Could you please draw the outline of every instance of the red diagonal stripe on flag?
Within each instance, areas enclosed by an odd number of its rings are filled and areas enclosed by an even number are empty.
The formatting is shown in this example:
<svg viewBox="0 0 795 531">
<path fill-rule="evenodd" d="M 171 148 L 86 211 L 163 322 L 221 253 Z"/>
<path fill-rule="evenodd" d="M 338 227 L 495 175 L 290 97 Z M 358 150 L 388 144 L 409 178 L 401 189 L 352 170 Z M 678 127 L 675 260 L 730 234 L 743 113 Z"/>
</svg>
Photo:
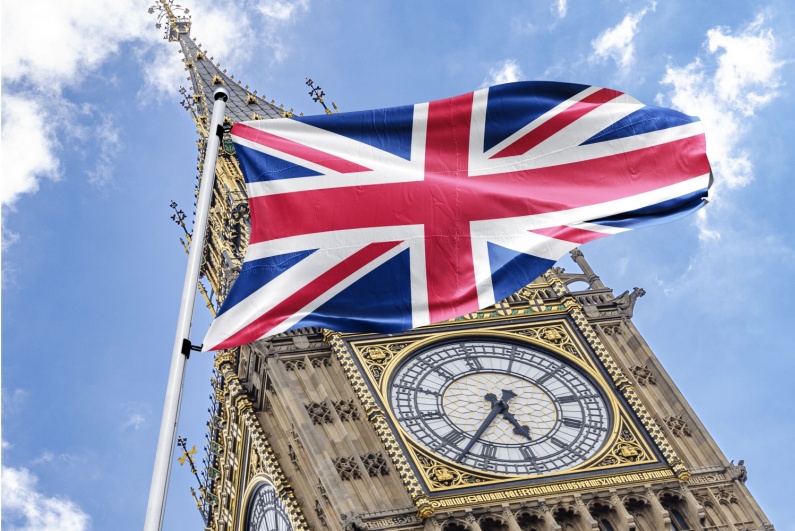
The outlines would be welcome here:
<svg viewBox="0 0 795 531">
<path fill-rule="evenodd" d="M 565 241 L 569 241 L 575 243 L 582 244 L 610 235 L 607 233 L 598 232 L 566 226 L 558 226 L 531 230 L 530 232 Z"/>
<path fill-rule="evenodd" d="M 524 171 L 472 177 L 450 173 L 428 174 L 423 181 L 394 183 L 293 192 L 288 202 L 283 194 L 250 198 L 251 217 L 263 221 L 252 226 L 251 243 L 305 234 L 361 228 L 421 224 L 426 225 L 426 237 L 449 235 L 432 229 L 443 227 L 445 220 L 461 219 L 456 222 L 496 219 L 538 214 L 591 205 L 636 195 L 709 173 L 709 165 L 705 157 L 689 157 L 683 165 L 682 153 L 695 153 L 704 150 L 704 136 L 694 136 L 660 145 L 601 158 Z M 303 205 L 298 216 L 294 205 Z"/>
<path fill-rule="evenodd" d="M 231 134 L 243 139 L 266 146 L 319 165 L 340 173 L 349 173 L 365 171 L 370 171 L 370 169 L 350 161 L 305 145 L 246 125 L 242 123 L 234 124 Z"/>
<path fill-rule="evenodd" d="M 522 155 L 564 128 L 598 107 L 624 94 L 614 90 L 603 88 L 584 98 L 530 131 L 525 135 L 491 157 L 491 159 Z"/>
<path fill-rule="evenodd" d="M 296 314 L 312 302 L 348 277 L 385 253 L 402 243 L 403 242 L 382 242 L 370 244 L 353 254 L 298 290 L 223 342 L 209 350 L 219 350 L 252 342 L 282 323 L 289 316 Z"/>
</svg>

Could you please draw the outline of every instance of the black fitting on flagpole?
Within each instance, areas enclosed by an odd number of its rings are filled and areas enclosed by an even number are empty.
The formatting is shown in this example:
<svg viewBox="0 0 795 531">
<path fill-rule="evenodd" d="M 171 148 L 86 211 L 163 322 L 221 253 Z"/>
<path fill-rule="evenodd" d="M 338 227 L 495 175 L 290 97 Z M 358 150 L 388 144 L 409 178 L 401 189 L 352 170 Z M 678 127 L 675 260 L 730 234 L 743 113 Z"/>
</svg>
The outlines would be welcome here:
<svg viewBox="0 0 795 531">
<path fill-rule="evenodd" d="M 214 91 L 213 96 L 213 100 L 216 101 L 222 98 L 224 102 L 228 102 L 228 93 L 226 89 L 222 87 L 220 87 Z M 223 140 L 224 128 L 222 124 L 218 124 L 216 129 L 215 134 L 222 142 Z"/>
<path fill-rule="evenodd" d="M 185 359 L 189 359 L 191 351 L 195 351 L 200 352 L 203 346 L 204 345 L 194 345 L 187 339 L 183 339 L 181 349 L 181 353 L 187 358 Z"/>
</svg>

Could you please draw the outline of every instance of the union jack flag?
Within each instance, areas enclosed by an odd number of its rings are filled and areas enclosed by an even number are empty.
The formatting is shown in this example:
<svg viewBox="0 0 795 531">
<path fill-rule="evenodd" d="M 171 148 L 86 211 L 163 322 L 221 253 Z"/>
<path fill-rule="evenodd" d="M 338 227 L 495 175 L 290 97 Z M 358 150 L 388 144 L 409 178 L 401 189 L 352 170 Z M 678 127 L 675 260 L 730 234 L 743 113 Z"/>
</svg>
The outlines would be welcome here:
<svg viewBox="0 0 795 531">
<path fill-rule="evenodd" d="M 409 106 L 350 113 L 239 123 L 231 131 L 248 189 L 251 218 L 250 241 L 242 269 L 203 342 L 208 350 L 229 348 L 295 328 L 315 325 L 340 331 L 394 332 L 467 314 L 500 301 L 532 281 L 572 248 L 595 239 L 686 215 L 705 204 L 711 177 L 700 120 L 669 109 L 646 106 L 626 94 L 605 88 L 554 82 L 523 82 L 496 86 L 448 99 Z"/>
</svg>

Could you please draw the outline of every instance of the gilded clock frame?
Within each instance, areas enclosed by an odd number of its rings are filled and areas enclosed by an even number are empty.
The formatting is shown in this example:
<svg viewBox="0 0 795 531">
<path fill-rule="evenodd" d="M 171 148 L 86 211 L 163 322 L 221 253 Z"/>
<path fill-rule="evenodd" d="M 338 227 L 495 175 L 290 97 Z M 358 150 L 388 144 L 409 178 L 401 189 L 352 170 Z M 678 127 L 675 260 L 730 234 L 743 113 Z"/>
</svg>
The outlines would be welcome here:
<svg viewBox="0 0 795 531">
<path fill-rule="evenodd" d="M 364 407 L 369 419 L 385 447 L 421 517 L 426 517 L 436 510 L 461 508 L 477 503 L 507 502 L 516 498 L 564 493 L 590 488 L 639 483 L 662 479 L 688 480 L 689 473 L 598 338 L 577 304 L 555 278 L 549 284 L 561 299 L 560 304 L 520 307 L 505 304 L 455 320 L 398 334 L 385 335 L 327 333 L 326 337 Z M 613 428 L 602 449 L 589 459 L 573 468 L 541 475 L 525 476 L 489 473 L 441 458 L 422 448 L 402 428 L 390 409 L 387 386 L 392 373 L 407 357 L 430 345 L 462 338 L 508 340 L 553 353 L 587 374 L 603 392 L 613 418 Z"/>
<path fill-rule="evenodd" d="M 240 525 L 242 529 L 248 522 L 252 499 L 261 486 L 267 485 L 274 489 L 275 494 L 282 505 L 284 513 L 293 529 L 298 529 L 290 510 L 290 501 L 284 497 L 283 493 L 267 474 L 263 473 L 259 473 L 250 479 L 246 487 L 242 498 L 243 502 L 242 509 L 240 516 Z"/>
</svg>

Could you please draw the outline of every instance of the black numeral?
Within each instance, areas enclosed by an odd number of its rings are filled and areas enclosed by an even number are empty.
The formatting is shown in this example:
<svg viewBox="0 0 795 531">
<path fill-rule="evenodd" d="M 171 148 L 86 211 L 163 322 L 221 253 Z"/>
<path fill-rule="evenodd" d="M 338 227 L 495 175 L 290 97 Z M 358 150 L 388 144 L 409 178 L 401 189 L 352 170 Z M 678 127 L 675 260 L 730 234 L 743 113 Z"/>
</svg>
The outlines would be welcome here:
<svg viewBox="0 0 795 531">
<path fill-rule="evenodd" d="M 464 434 L 458 431 L 454 430 L 442 437 L 442 440 L 446 443 L 450 445 L 457 445 L 460 441 L 464 439 Z"/>
<path fill-rule="evenodd" d="M 562 419 L 562 424 L 568 427 L 576 428 L 580 429 L 583 425 L 582 421 L 581 421 L 577 419 L 566 418 Z"/>
</svg>

